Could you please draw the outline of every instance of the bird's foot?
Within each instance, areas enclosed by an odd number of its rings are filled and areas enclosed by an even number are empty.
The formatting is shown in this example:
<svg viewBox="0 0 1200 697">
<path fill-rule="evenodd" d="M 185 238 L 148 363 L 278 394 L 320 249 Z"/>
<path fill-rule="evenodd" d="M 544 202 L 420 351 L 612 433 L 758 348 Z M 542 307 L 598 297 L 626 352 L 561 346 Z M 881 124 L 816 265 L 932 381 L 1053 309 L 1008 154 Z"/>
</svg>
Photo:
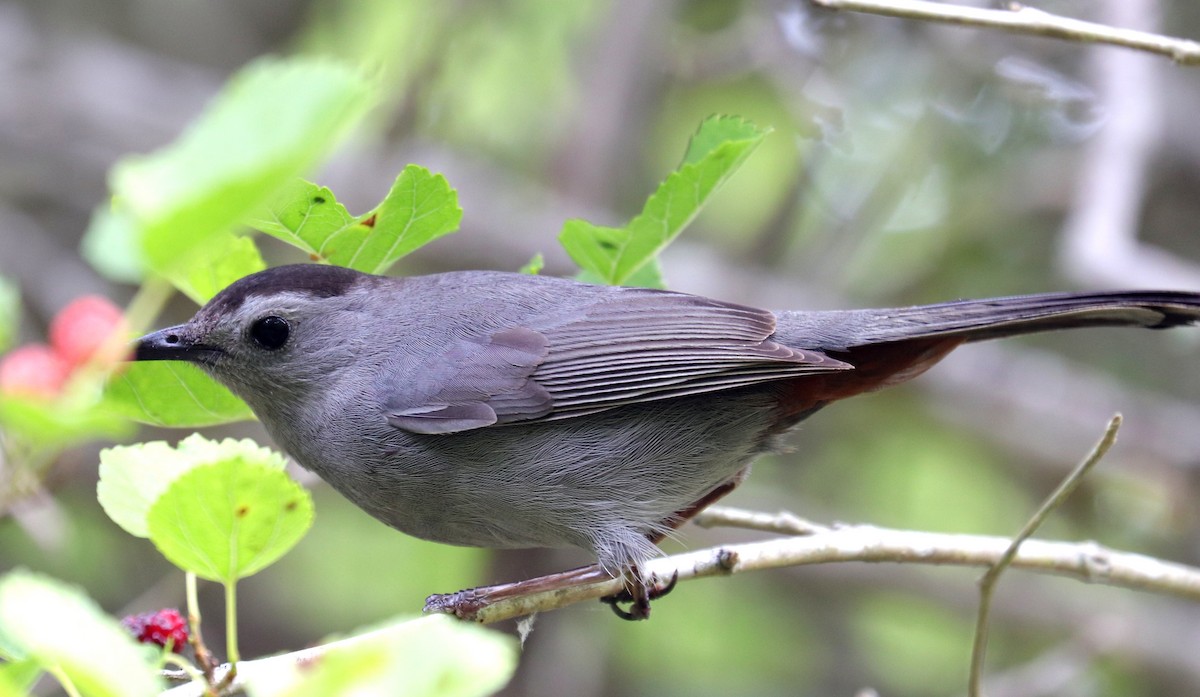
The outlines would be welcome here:
<svg viewBox="0 0 1200 697">
<path fill-rule="evenodd" d="M 648 619 L 650 612 L 650 602 L 668 595 L 675 587 L 678 581 L 678 572 L 675 572 L 665 584 L 660 582 L 653 573 L 646 579 L 639 568 L 634 567 L 627 572 L 625 588 L 618 594 L 601 598 L 601 602 L 608 604 L 615 614 L 622 619 L 631 621 Z M 621 605 L 626 603 L 632 603 L 627 611 Z"/>
</svg>

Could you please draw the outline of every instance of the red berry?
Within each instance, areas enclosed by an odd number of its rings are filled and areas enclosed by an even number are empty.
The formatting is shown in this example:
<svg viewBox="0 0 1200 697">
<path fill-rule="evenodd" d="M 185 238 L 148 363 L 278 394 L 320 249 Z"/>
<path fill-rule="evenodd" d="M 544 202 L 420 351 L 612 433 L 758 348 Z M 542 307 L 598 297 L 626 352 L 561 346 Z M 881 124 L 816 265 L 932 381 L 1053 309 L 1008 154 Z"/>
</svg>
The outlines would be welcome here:
<svg viewBox="0 0 1200 697">
<path fill-rule="evenodd" d="M 188 641 L 188 630 L 186 621 L 177 609 L 165 608 L 157 611 L 127 616 L 121 620 L 121 624 L 141 643 L 152 643 L 164 648 L 170 640 L 173 652 L 181 653 Z"/>
<path fill-rule="evenodd" d="M 125 358 L 128 350 L 123 336 L 128 330 L 121 310 L 107 299 L 99 296 L 90 295 L 77 298 L 61 310 L 52 321 L 49 330 L 49 341 L 61 357 L 73 365 L 78 365 L 91 361 L 107 364 L 115 363 Z"/>
<path fill-rule="evenodd" d="M 31 344 L 13 350 L 0 360 L 0 391 L 6 394 L 48 399 L 56 397 L 61 391 L 71 372 L 71 366 L 60 356 L 48 346 L 41 344 Z"/>
</svg>

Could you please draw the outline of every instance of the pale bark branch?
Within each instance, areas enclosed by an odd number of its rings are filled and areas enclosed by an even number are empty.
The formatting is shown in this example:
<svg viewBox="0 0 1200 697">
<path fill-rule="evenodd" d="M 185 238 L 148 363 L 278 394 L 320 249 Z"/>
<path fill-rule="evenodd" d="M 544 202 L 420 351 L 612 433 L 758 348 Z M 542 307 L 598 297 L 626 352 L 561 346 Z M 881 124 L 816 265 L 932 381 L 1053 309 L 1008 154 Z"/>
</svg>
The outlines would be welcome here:
<svg viewBox="0 0 1200 697">
<path fill-rule="evenodd" d="M 765 569 L 838 562 L 876 562 L 991 567 L 999 561 L 1011 545 L 1011 538 L 988 536 L 921 532 L 856 525 L 828 529 L 817 533 L 746 543 L 730 544 L 652 560 L 645 569 L 661 580 L 678 574 L 679 581 Z M 1031 539 L 1022 544 L 1011 565 L 1016 568 L 1071 577 L 1081 581 L 1145 591 L 1200 601 L 1200 569 L 1136 554 L 1109 549 L 1092 542 L 1071 543 Z M 612 595 L 622 591 L 622 581 L 578 572 L 555 586 L 555 574 L 538 580 L 540 590 L 528 593 L 515 592 L 493 603 L 484 603 L 454 614 L 479 623 L 492 623 Z M 724 517 L 741 528 L 748 517 L 769 523 L 770 516 L 717 507 L 706 510 L 706 525 L 722 525 Z M 486 588 L 464 592 L 477 601 L 487 594 Z M 777 525 L 786 526 L 793 516 L 781 513 Z M 453 613 L 455 608 L 449 603 L 438 606 L 438 611 Z M 453 596 L 434 596 L 431 600 L 449 599 Z"/>
<path fill-rule="evenodd" d="M 827 9 L 859 12 L 901 18 L 995 29 L 1016 33 L 1090 43 L 1102 43 L 1167 56 L 1180 65 L 1200 65 L 1200 43 L 1191 40 L 1165 36 L 1149 32 L 1121 28 L 1060 16 L 1012 2 L 1007 9 L 992 9 L 953 5 L 925 0 L 809 0 L 813 5 Z"/>
</svg>

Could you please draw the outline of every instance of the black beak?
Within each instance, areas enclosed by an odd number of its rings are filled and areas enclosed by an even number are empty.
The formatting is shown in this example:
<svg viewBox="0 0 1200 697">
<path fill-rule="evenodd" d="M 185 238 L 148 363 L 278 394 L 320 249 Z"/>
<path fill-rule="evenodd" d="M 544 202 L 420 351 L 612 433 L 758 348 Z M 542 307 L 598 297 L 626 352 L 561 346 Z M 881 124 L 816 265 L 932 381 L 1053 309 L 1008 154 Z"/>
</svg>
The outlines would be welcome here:
<svg viewBox="0 0 1200 697">
<path fill-rule="evenodd" d="M 211 347 L 198 343 L 191 337 L 188 325 L 178 325 L 145 335 L 136 341 L 134 349 L 134 361 L 163 360 L 176 360 L 194 362 L 203 362 L 219 351 Z"/>
</svg>

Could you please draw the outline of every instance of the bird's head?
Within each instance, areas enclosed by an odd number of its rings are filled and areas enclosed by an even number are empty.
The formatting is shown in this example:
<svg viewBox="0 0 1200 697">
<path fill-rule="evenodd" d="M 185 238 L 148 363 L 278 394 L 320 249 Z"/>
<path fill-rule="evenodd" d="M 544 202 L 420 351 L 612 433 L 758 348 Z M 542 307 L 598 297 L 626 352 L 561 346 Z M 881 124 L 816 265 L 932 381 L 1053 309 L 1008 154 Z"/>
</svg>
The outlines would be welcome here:
<svg viewBox="0 0 1200 697">
<path fill-rule="evenodd" d="M 352 362 L 363 322 L 362 305 L 377 277 L 329 265 L 302 264 L 271 268 L 240 279 L 216 295 L 187 322 L 148 334 L 135 342 L 135 361 L 166 360 L 184 361 L 195 364 L 247 400 L 256 411 L 263 399 L 285 398 L 307 390 Z"/>
</svg>

